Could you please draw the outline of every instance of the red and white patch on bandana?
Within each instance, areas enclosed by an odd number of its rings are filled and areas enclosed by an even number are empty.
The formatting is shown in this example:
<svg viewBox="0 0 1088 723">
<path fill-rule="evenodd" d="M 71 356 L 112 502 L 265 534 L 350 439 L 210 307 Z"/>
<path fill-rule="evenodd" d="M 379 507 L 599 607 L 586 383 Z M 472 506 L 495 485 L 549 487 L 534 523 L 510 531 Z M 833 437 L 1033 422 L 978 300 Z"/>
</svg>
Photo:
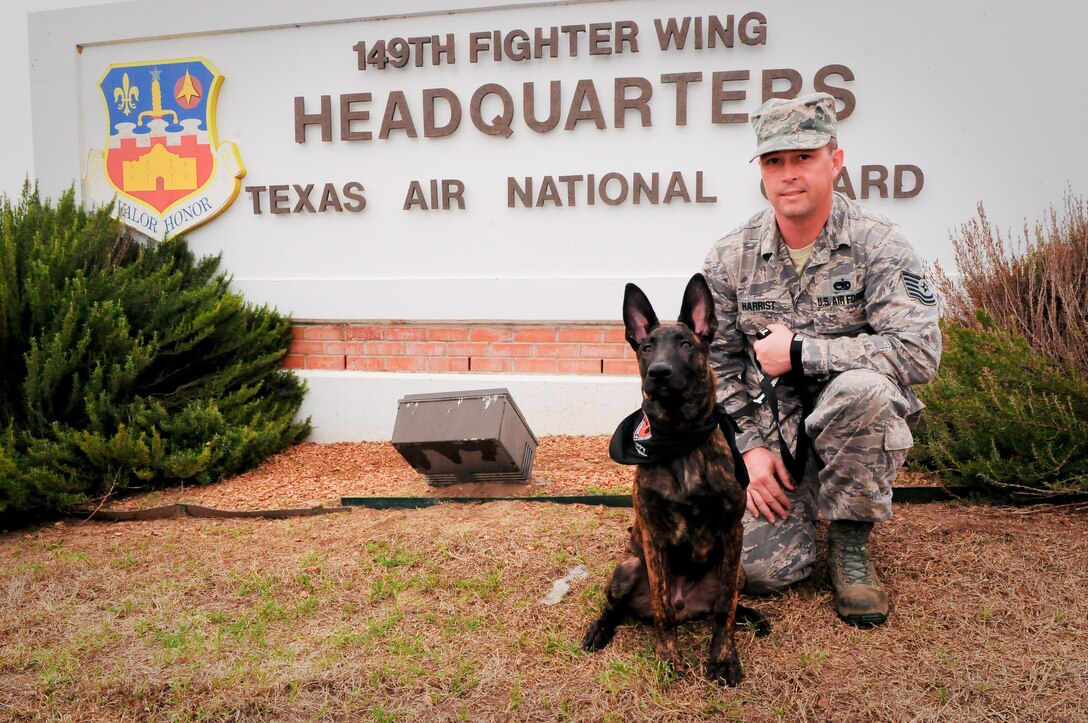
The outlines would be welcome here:
<svg viewBox="0 0 1088 723">
<path fill-rule="evenodd" d="M 644 441 L 649 440 L 652 436 L 652 432 L 649 420 L 644 414 L 641 421 L 634 431 L 633 436 L 633 441 Z"/>
</svg>

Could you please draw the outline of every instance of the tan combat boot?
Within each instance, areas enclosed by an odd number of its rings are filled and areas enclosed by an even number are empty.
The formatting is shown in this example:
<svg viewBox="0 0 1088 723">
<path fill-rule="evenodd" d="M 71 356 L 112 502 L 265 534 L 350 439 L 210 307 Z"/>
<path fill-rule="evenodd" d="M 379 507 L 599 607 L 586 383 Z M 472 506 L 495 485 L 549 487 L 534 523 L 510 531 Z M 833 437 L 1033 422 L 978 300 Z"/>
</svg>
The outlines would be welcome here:
<svg viewBox="0 0 1088 723">
<path fill-rule="evenodd" d="M 830 522 L 828 533 L 828 564 L 831 581 L 835 591 L 834 606 L 839 617 L 850 624 L 866 627 L 883 624 L 887 618 L 889 606 L 886 593 L 876 576 L 873 564 L 869 558 L 867 547 L 868 538 L 873 526 L 872 522 L 860 522 L 839 520 Z"/>
</svg>

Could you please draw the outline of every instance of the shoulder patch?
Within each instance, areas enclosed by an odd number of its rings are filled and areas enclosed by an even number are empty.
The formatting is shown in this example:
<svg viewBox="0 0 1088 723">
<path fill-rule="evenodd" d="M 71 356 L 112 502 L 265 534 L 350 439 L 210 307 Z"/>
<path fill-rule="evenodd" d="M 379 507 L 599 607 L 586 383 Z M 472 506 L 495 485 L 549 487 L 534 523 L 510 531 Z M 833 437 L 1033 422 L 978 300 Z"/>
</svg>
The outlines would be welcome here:
<svg viewBox="0 0 1088 723">
<path fill-rule="evenodd" d="M 924 305 L 931 306 L 936 305 L 936 297 L 930 284 L 926 278 L 917 274 L 904 270 L 902 274 L 908 295 Z"/>
</svg>

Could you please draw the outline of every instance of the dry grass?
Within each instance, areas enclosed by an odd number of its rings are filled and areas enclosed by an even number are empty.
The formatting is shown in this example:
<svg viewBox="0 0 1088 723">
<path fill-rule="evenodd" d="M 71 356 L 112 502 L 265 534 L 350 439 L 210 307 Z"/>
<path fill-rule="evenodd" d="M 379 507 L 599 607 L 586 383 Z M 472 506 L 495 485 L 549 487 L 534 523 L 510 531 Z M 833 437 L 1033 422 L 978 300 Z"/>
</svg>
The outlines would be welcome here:
<svg viewBox="0 0 1088 723">
<path fill-rule="evenodd" d="M 1088 519 L 1084 513 L 1043 509 L 1029 511 L 959 504 L 901 505 L 875 536 L 875 550 L 895 607 L 888 626 L 868 631 L 848 627 L 835 620 L 822 566 L 811 581 L 782 597 L 749 600 L 769 616 L 775 629 L 768 639 L 741 632 L 739 646 L 748 677 L 737 689 L 722 688 L 701 678 L 710 626 L 695 624 L 684 630 L 685 668 L 674 675 L 653 661 L 651 635 L 644 626 L 625 626 L 605 651 L 585 655 L 577 645 L 603 600 L 602 587 L 624 545 L 630 509 L 503 502 L 408 511 L 366 511 L 291 520 L 172 520 L 132 523 L 68 523 L 0 536 L 0 718 L 7 720 L 698 720 L 1083 720 L 1088 686 Z M 321 486 L 336 475 L 351 476 L 351 449 L 304 446 L 301 458 L 287 453 L 251 475 L 294 467 L 297 475 L 264 482 L 296 486 L 282 496 L 324 497 Z M 554 485 L 598 485 L 593 462 L 541 454 Z M 538 606 L 550 583 L 582 563 L 592 574 L 555 607 Z M 545 440 L 553 448 L 597 449 L 597 438 Z M 378 445 L 366 463 L 371 482 L 382 475 Z M 388 482 L 393 487 L 400 468 L 394 464 Z"/>
</svg>

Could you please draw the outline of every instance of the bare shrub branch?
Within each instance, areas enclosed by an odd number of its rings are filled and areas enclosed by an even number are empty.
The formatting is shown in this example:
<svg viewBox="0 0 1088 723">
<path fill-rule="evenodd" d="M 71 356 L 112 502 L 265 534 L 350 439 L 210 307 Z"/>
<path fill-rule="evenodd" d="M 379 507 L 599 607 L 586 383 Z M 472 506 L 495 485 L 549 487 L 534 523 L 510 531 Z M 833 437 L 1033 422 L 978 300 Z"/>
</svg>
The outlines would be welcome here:
<svg viewBox="0 0 1088 723">
<path fill-rule="evenodd" d="M 1033 348 L 1051 355 L 1084 375 L 1088 375 L 1088 258 L 1088 201 L 1067 192 L 1061 209 L 1051 207 L 1032 228 L 1026 222 L 1022 234 L 1016 237 L 1004 234 L 989 220 L 982 204 L 978 205 L 978 217 L 963 225 L 951 239 L 960 276 L 954 278 L 938 264 L 933 265 L 933 274 L 942 298 L 946 317 L 958 323 L 978 327 L 977 312 L 981 312 L 995 320 L 999 326 L 1010 326 L 1025 336 Z"/>
</svg>

